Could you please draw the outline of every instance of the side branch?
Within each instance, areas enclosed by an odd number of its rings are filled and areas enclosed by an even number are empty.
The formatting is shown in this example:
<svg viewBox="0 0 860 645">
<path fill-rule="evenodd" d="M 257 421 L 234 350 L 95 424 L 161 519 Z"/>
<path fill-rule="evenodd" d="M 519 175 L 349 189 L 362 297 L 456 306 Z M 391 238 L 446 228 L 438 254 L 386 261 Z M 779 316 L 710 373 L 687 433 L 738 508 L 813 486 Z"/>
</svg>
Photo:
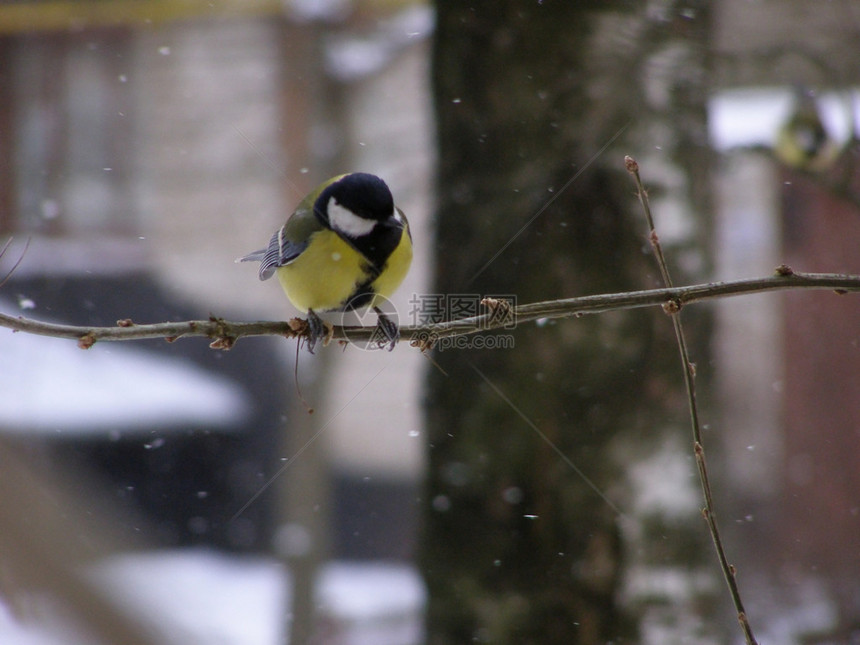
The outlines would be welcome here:
<svg viewBox="0 0 860 645">
<path fill-rule="evenodd" d="M 680 314 L 681 303 L 676 301 L 666 302 L 664 309 L 671 317 L 681 360 L 687 393 L 696 460 L 705 503 L 703 514 L 706 519 L 721 569 L 730 592 L 738 620 L 744 634 L 747 645 L 758 645 L 744 607 L 735 574 L 735 568 L 729 563 L 715 516 L 711 488 L 702 440 L 697 399 L 695 378 L 696 372 L 695 365 L 691 360 Z M 665 284 L 669 288 L 673 287 L 671 277 L 655 227 L 647 191 L 641 180 L 638 163 L 631 157 L 626 156 L 625 164 L 636 185 L 638 197 L 648 224 L 650 241 Z M 777 268 L 777 276 L 789 277 L 794 272 L 785 264 Z"/>
<path fill-rule="evenodd" d="M 773 277 L 709 283 L 688 286 L 587 296 L 525 304 L 512 308 L 507 316 L 499 316 L 497 311 L 461 319 L 424 325 L 402 326 L 400 336 L 415 346 L 426 347 L 439 339 L 511 327 L 516 324 L 543 319 L 558 319 L 606 312 L 672 304 L 673 308 L 713 299 L 783 290 L 813 289 L 834 291 L 840 294 L 860 291 L 860 275 L 812 273 L 795 273 L 783 265 Z M 305 336 L 306 326 L 303 320 L 248 322 L 232 322 L 213 317 L 208 320 L 138 324 L 128 320 L 118 321 L 115 327 L 90 327 L 50 323 L 0 313 L 0 326 L 19 332 L 76 340 L 83 349 L 99 341 L 119 341 L 161 338 L 170 341 L 185 337 L 208 337 L 214 348 L 229 349 L 239 338 L 270 335 L 292 338 Z M 332 340 L 369 342 L 374 332 L 373 327 L 334 326 Z"/>
</svg>

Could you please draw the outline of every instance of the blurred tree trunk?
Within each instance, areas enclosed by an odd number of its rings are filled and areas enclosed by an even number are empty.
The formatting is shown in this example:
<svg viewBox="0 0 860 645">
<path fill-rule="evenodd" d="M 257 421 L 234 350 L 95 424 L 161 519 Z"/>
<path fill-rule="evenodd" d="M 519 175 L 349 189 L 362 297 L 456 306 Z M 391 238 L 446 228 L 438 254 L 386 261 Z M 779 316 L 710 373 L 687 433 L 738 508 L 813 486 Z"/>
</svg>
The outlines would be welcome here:
<svg viewBox="0 0 860 645">
<path fill-rule="evenodd" d="M 653 311 L 599 316 L 515 329 L 513 349 L 460 349 L 435 352 L 441 370 L 430 370 L 427 402 L 429 466 L 421 566 L 429 589 L 427 637 L 431 645 L 489 641 L 498 644 L 598 643 L 635 637 L 635 621 L 619 609 L 618 596 L 624 565 L 617 506 L 625 506 L 618 451 L 625 435 L 653 432 L 655 413 L 663 404 L 666 379 L 681 386 L 677 353 L 665 340 L 671 326 Z M 644 52 L 635 52 L 648 26 L 629 2 L 464 2 L 438 0 L 433 76 L 439 147 L 436 294 L 446 294 L 449 309 L 476 296 L 517 294 L 519 303 L 655 286 L 656 269 L 646 250 L 641 218 L 619 148 L 597 153 L 632 120 L 647 120 L 637 65 L 644 65 Z"/>
</svg>

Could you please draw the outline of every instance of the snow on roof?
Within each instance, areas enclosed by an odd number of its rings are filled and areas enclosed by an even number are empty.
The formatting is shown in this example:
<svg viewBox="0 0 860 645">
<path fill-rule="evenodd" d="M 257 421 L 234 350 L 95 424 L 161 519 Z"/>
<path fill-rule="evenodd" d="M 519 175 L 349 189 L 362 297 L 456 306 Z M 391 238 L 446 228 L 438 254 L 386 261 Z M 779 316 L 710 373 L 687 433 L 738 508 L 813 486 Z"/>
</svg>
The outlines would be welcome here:
<svg viewBox="0 0 860 645">
<path fill-rule="evenodd" d="M 779 129 L 788 119 L 794 107 L 795 91 L 792 87 L 774 87 L 770 88 L 749 88 L 720 91 L 710 98 L 708 107 L 711 144 L 718 150 L 724 151 L 739 147 L 772 146 L 776 140 Z M 860 122 L 860 91 L 840 92 L 824 92 L 815 97 L 822 121 L 831 137 L 842 144 L 851 136 L 851 119 Z"/>
<path fill-rule="evenodd" d="M 159 426 L 203 425 L 214 428 L 233 426 L 248 415 L 251 407 L 247 395 L 228 378 L 211 374 L 187 360 L 168 357 L 116 342 L 97 343 L 88 350 L 80 350 L 74 341 L 37 336 L 0 329 L 0 355 L 3 359 L 0 374 L 0 432 L 22 434 L 40 433 L 86 435 L 112 434 L 117 431 L 144 432 Z"/>
</svg>

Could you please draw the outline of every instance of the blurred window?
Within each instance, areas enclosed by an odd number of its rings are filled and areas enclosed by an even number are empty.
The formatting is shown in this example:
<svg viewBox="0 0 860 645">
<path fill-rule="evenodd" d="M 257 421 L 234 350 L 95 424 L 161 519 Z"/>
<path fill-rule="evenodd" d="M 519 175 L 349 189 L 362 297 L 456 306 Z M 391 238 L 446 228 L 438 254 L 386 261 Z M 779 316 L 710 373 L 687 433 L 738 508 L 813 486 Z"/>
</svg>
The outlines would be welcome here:
<svg viewBox="0 0 860 645">
<path fill-rule="evenodd" d="M 134 211 L 129 182 L 133 136 L 131 46 L 130 30 L 125 29 L 100 29 L 75 32 L 50 32 L 7 37 L 2 52 L 4 71 L 2 98 L 8 104 L 0 118 L 9 134 L 0 143 L 10 169 L 3 192 L 4 212 L 0 217 L 0 232 L 22 232 L 62 236 L 74 236 L 95 232 L 111 235 L 133 234 L 135 230 Z"/>
</svg>

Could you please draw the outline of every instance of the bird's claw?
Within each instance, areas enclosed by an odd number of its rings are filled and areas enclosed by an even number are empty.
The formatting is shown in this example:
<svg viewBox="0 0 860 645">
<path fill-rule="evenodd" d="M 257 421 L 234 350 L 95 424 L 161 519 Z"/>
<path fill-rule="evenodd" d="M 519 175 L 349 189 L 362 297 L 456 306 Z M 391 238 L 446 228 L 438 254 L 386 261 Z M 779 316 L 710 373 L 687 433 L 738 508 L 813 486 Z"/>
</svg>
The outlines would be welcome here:
<svg viewBox="0 0 860 645">
<path fill-rule="evenodd" d="M 377 348 L 382 349 L 387 346 L 388 351 L 392 351 L 400 338 L 400 331 L 398 325 L 383 312 L 378 307 L 374 307 L 374 310 L 377 314 L 377 324 L 371 342 L 375 342 Z"/>
<path fill-rule="evenodd" d="M 312 310 L 308 310 L 308 314 L 306 338 L 307 346 L 309 353 L 313 354 L 317 343 L 322 340 L 324 347 L 330 341 L 333 331 L 331 324 L 324 321 Z"/>
</svg>

